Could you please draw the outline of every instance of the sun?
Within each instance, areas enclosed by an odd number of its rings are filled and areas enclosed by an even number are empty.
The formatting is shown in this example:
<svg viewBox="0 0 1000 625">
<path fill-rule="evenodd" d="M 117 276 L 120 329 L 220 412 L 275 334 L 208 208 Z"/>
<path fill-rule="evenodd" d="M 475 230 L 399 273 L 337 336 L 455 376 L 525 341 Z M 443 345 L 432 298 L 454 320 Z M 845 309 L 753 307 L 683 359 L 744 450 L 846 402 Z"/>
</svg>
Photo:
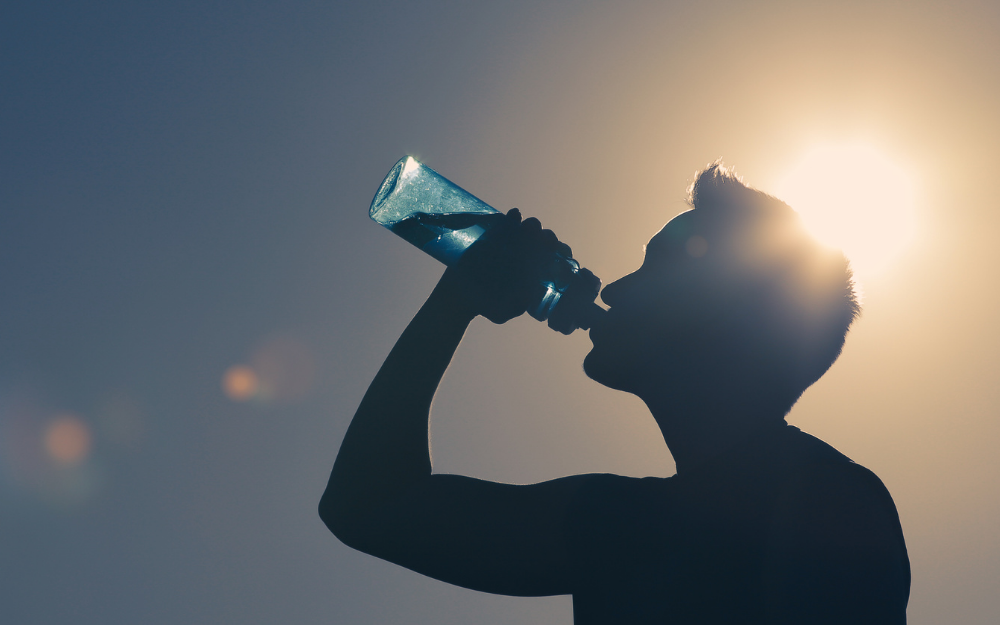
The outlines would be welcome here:
<svg viewBox="0 0 1000 625">
<path fill-rule="evenodd" d="M 805 226 L 823 243 L 843 250 L 859 277 L 875 275 L 883 271 L 912 238 L 915 224 L 915 192 L 912 178 L 906 171 L 870 145 L 863 144 L 820 145 L 803 155 L 777 184 L 776 195 L 788 203 L 801 214 Z"/>
</svg>

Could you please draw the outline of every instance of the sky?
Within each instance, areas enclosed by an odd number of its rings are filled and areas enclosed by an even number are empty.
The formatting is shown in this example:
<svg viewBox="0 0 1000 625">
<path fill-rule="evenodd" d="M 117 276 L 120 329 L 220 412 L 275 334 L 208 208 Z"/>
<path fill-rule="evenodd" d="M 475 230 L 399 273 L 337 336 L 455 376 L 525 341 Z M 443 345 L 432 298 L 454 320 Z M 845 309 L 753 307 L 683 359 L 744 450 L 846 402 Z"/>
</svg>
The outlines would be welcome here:
<svg viewBox="0 0 1000 625">
<path fill-rule="evenodd" d="M 512 599 L 457 589 L 346 548 L 326 530 L 315 511 L 342 436 L 372 376 L 441 273 L 443 267 L 368 219 L 367 208 L 382 178 L 397 158 L 410 153 L 499 209 L 516 206 L 554 230 L 606 284 L 638 267 L 647 239 L 679 211 L 696 170 L 721 157 L 752 185 L 772 193 L 815 146 L 864 143 L 908 173 L 913 183 L 912 235 L 884 268 L 861 277 L 865 309 L 836 365 L 794 407 L 787 421 L 825 440 L 881 477 L 897 504 L 913 570 L 909 623 L 967 625 L 1000 622 L 1000 417 L 1000 250 L 997 246 L 1000 144 L 1000 5 L 994 2 L 512 2 L 336 2 L 6 3 L 0 10 L 0 460 L 0 618 L 14 624 L 90 623 L 571 623 L 569 598 Z M 584 472 L 669 476 L 673 461 L 641 402 L 587 380 L 579 366 L 590 345 L 585 332 L 563 337 L 526 316 L 503 326 L 474 322 L 435 400 L 431 430 L 435 470 L 521 484 Z"/>
</svg>

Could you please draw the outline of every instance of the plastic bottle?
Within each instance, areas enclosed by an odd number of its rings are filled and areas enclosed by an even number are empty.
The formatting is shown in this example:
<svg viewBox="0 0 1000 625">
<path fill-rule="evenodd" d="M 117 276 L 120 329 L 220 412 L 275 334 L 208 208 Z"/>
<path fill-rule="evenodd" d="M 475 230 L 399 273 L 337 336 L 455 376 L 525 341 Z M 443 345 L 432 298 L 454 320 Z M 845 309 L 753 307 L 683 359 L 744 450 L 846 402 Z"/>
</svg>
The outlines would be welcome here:
<svg viewBox="0 0 1000 625">
<path fill-rule="evenodd" d="M 370 206 L 371 218 L 446 265 L 451 265 L 488 229 L 504 218 L 501 213 L 410 156 L 404 156 L 392 168 L 382 183 Z M 529 307 L 528 314 L 540 321 L 548 321 L 550 327 L 567 335 L 577 328 L 588 329 L 596 317 L 604 312 L 594 301 L 600 288 L 600 280 L 572 258 L 555 253 L 541 280 L 537 301 Z"/>
</svg>

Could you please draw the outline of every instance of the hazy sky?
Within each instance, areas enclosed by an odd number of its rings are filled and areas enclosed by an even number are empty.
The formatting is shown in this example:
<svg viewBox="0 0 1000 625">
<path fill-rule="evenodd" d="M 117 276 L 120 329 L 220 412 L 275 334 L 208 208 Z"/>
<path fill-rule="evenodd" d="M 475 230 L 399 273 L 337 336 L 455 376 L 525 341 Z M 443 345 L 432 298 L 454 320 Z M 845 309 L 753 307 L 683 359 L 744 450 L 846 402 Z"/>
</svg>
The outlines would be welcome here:
<svg viewBox="0 0 1000 625">
<path fill-rule="evenodd" d="M 896 498 L 914 572 L 909 614 L 912 625 L 1000 623 L 1000 299 L 999 194 L 1000 6 L 995 2 L 242 2 L 6 3 L 0 11 L 0 559 L 0 621 L 17 624 L 335 623 L 482 624 L 571 623 L 569 598 L 507 599 L 450 587 L 343 547 L 322 525 L 315 510 L 346 425 L 382 360 L 441 272 L 441 266 L 368 220 L 367 207 L 385 172 L 405 152 L 417 157 L 498 208 L 517 206 L 555 230 L 584 264 L 608 282 L 637 267 L 645 241 L 683 205 L 694 170 L 719 157 L 767 192 L 815 145 L 859 141 L 875 146 L 916 180 L 916 231 L 910 244 L 883 273 L 864 279 L 866 309 L 837 365 L 795 406 L 788 420 L 877 472 Z M 589 382 L 579 367 L 590 344 L 584 332 L 564 337 L 525 317 L 503 326 L 474 322 L 435 403 L 432 431 L 435 470 L 519 483 L 588 471 L 670 476 L 674 464 L 640 401 Z M 226 396 L 225 372 L 241 364 L 257 374 L 255 397 Z"/>
</svg>

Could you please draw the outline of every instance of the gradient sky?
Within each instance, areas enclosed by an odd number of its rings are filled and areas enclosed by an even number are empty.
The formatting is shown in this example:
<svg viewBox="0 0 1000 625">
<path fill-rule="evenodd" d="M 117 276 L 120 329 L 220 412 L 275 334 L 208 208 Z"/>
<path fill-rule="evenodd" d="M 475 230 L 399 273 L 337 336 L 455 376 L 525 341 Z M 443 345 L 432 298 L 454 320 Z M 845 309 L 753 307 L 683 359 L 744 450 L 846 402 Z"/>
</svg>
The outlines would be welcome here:
<svg viewBox="0 0 1000 625">
<path fill-rule="evenodd" d="M 7 3 L 0 10 L 0 502 L 0 621 L 17 624 L 198 623 L 571 623 L 569 598 L 515 599 L 453 588 L 345 548 L 322 526 L 315 509 L 341 438 L 369 380 L 440 274 L 441 266 L 368 220 L 367 205 L 394 160 L 409 152 L 498 208 L 517 206 L 556 231 L 584 264 L 608 282 L 636 268 L 646 240 L 683 205 L 694 171 L 720 156 L 765 192 L 814 144 L 866 141 L 912 173 L 918 183 L 914 242 L 883 272 L 864 281 L 866 309 L 837 365 L 795 406 L 788 420 L 877 472 L 896 499 L 913 566 L 910 623 L 1000 623 L 1000 316 L 999 177 L 1000 153 L 1000 6 L 995 2 L 249 2 L 167 3 Z M 526 317 L 502 326 L 474 322 L 435 403 L 432 429 L 435 470 L 519 483 L 593 471 L 666 476 L 674 472 L 670 456 L 640 401 L 587 381 L 579 366 L 590 344 L 583 332 L 565 338 Z M 235 402 L 221 388 L 226 370 L 242 363 L 259 373 L 257 397 Z"/>
</svg>

